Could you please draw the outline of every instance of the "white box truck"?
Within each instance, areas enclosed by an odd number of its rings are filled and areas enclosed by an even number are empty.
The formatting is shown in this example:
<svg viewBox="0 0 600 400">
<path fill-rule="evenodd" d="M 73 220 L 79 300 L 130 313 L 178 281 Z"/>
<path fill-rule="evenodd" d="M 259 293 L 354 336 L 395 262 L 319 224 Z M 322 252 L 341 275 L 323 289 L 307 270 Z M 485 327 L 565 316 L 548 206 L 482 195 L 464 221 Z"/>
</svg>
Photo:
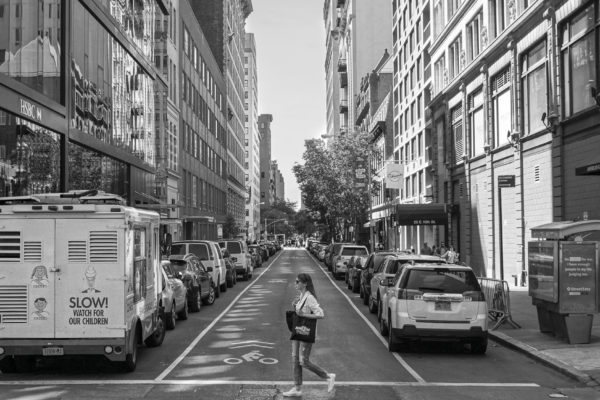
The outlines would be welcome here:
<svg viewBox="0 0 600 400">
<path fill-rule="evenodd" d="M 161 345 L 165 335 L 164 311 L 161 306 L 159 216 L 156 212 L 128 207 L 121 197 L 96 191 L 0 198 L 0 370 L 5 373 L 31 369 L 38 357 L 57 357 L 73 355 L 103 355 L 127 371 L 133 371 L 137 365 L 138 346 L 143 343 L 150 347 Z"/>
</svg>

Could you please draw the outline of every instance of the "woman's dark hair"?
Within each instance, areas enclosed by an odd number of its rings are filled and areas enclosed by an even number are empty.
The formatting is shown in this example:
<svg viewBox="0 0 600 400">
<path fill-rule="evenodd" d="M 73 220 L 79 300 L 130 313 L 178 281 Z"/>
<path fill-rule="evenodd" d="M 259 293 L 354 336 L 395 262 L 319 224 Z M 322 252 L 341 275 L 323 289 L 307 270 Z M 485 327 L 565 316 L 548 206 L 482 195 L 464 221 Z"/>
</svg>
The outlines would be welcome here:
<svg viewBox="0 0 600 400">
<path fill-rule="evenodd" d="M 297 275 L 297 279 L 301 282 L 306 284 L 306 288 L 315 298 L 316 299 L 317 297 L 313 283 L 310 275 L 306 273 L 301 273 Z"/>
</svg>

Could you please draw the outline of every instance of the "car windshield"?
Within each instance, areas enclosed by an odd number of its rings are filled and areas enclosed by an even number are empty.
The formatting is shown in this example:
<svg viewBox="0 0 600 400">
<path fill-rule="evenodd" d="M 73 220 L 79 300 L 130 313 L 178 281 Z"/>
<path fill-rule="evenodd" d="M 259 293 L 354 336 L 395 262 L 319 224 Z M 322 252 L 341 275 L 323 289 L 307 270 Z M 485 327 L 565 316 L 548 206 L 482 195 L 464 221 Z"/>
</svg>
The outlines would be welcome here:
<svg viewBox="0 0 600 400">
<path fill-rule="evenodd" d="M 238 254 L 242 253 L 242 251 L 241 246 L 239 242 L 227 242 L 227 249 L 230 253 L 231 254 Z"/>
<path fill-rule="evenodd" d="M 462 293 L 470 291 L 482 291 L 476 277 L 472 271 L 458 270 L 453 270 L 445 268 L 437 268 L 425 270 L 413 269 L 409 273 L 406 285 L 406 289 L 417 290 L 423 292 L 448 293 Z"/>
<path fill-rule="evenodd" d="M 185 261 L 177 260 L 171 260 L 171 266 L 173 270 L 175 273 L 180 272 L 184 272 L 186 269 L 187 264 Z"/>
<path fill-rule="evenodd" d="M 185 255 L 186 253 L 186 246 L 183 244 L 172 244 L 171 249 L 171 255 Z"/>
<path fill-rule="evenodd" d="M 368 253 L 366 249 L 361 247 L 344 247 L 342 250 L 341 255 L 344 256 L 364 256 L 368 255 Z"/>
<path fill-rule="evenodd" d="M 207 260 L 209 259 L 208 246 L 204 244 L 190 244 L 190 252 L 197 256 L 198 257 L 202 260 Z"/>
</svg>

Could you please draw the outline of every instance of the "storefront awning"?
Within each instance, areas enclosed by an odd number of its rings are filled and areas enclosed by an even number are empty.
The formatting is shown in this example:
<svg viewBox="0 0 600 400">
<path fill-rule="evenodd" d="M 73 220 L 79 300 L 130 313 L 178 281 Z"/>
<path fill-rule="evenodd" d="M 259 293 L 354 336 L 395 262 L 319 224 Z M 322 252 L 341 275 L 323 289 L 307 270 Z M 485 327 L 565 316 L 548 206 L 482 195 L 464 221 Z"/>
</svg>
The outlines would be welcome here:
<svg viewBox="0 0 600 400">
<path fill-rule="evenodd" d="M 215 217 L 211 216 L 205 216 L 197 215 L 195 216 L 184 216 L 181 218 L 185 221 L 201 221 L 205 222 L 214 223 L 215 221 Z"/>
<path fill-rule="evenodd" d="M 161 218 L 160 221 L 160 225 L 180 225 L 184 222 L 181 219 L 177 218 Z"/>
<path fill-rule="evenodd" d="M 396 220 L 399 225 L 447 225 L 448 219 L 447 204 L 433 203 L 427 204 L 400 204 L 396 206 Z"/>
<path fill-rule="evenodd" d="M 577 176 L 588 175 L 600 175 L 600 162 L 592 164 L 576 168 L 576 174 Z"/>
</svg>

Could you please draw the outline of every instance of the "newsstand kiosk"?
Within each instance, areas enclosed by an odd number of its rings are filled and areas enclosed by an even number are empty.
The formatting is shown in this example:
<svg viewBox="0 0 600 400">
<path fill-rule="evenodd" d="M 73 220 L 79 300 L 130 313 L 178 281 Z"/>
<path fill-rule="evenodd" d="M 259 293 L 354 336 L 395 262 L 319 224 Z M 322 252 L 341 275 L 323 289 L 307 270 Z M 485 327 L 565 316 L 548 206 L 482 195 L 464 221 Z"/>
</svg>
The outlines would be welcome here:
<svg viewBox="0 0 600 400">
<path fill-rule="evenodd" d="M 599 247 L 600 241 L 585 241 L 586 237 L 600 230 L 600 220 L 584 220 L 548 223 L 531 229 L 533 241 L 528 242 L 529 294 L 532 298 L 532 302 L 537 308 L 539 327 L 541 332 L 553 333 L 556 337 L 565 338 L 572 344 L 590 343 L 593 314 L 598 312 L 599 300 Z"/>
</svg>

